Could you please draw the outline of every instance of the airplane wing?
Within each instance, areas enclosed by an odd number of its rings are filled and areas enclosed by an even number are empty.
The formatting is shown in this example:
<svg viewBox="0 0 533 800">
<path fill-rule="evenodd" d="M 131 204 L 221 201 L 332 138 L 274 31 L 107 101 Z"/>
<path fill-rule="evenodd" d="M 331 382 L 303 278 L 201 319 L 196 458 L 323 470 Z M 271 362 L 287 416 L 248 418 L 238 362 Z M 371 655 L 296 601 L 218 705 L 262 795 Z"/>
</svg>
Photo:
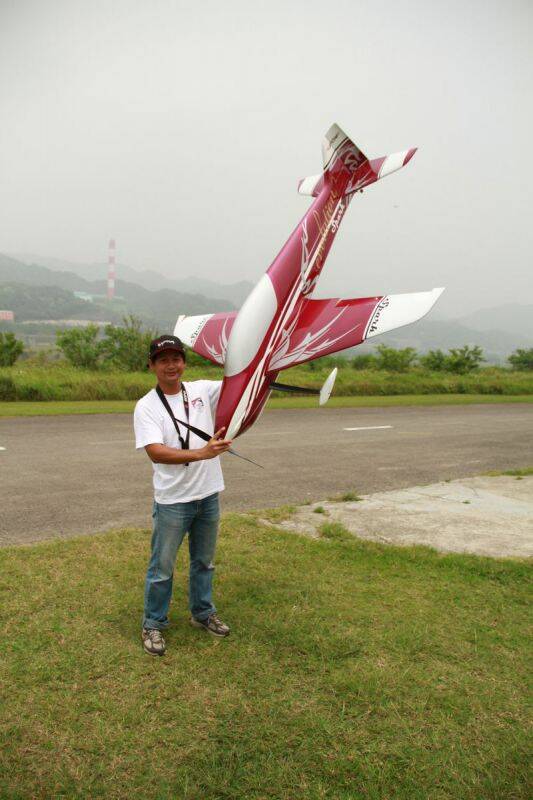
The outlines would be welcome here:
<svg viewBox="0 0 533 800">
<path fill-rule="evenodd" d="M 174 335 L 180 338 L 184 344 L 188 346 L 196 353 L 216 364 L 224 365 L 228 338 L 236 316 L 238 312 L 222 312 L 213 314 L 190 316 L 181 315 L 178 319 L 174 331 Z"/>
<path fill-rule="evenodd" d="M 351 299 L 338 298 L 319 300 L 304 300 L 301 310 L 287 329 L 282 332 L 281 338 L 269 361 L 269 370 L 280 370 L 355 346 L 372 337 L 414 322 L 426 315 L 444 290 L 439 288 L 424 292 Z"/>
</svg>

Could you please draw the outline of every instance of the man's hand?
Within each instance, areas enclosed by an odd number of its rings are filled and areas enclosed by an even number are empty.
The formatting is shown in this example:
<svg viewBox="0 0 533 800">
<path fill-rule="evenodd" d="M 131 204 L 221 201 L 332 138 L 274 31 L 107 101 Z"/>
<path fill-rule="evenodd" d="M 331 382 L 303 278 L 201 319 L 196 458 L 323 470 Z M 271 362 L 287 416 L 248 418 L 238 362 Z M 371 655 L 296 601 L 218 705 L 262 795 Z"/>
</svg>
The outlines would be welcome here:
<svg viewBox="0 0 533 800">
<path fill-rule="evenodd" d="M 216 457 L 229 450 L 233 440 L 227 440 L 221 438 L 225 428 L 222 428 L 218 431 L 217 431 L 204 447 L 200 449 L 201 459 L 211 459 Z"/>
<path fill-rule="evenodd" d="M 169 447 L 159 443 L 150 444 L 145 446 L 145 449 L 152 462 L 156 463 L 171 464 L 183 464 L 216 457 L 230 448 L 232 441 L 221 438 L 225 427 L 216 432 L 204 447 L 190 450 Z"/>
</svg>

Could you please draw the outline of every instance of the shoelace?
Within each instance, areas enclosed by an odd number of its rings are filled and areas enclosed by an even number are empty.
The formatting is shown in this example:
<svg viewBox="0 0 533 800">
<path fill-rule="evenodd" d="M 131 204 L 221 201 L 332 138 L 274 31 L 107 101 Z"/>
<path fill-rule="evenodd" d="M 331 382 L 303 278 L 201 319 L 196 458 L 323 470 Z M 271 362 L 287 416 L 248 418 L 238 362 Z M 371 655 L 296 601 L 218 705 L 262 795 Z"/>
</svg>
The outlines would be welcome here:
<svg viewBox="0 0 533 800">
<path fill-rule="evenodd" d="M 157 629 L 150 629 L 148 633 L 148 637 L 153 643 L 161 642 L 163 637 L 162 636 L 161 632 Z"/>
</svg>

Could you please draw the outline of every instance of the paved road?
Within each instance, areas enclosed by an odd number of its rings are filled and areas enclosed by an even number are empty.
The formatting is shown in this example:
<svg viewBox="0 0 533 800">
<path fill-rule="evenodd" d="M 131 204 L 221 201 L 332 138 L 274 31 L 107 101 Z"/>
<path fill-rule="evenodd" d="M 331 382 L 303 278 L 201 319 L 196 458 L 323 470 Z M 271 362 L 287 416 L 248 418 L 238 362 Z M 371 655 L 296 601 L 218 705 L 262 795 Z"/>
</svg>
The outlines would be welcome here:
<svg viewBox="0 0 533 800">
<path fill-rule="evenodd" d="M 267 410 L 257 425 L 235 444 L 238 449 L 266 466 L 264 470 L 227 455 L 223 457 L 227 489 L 222 498 L 224 510 L 256 508 L 321 499 L 350 489 L 365 493 L 400 488 L 478 474 L 489 469 L 505 469 L 533 464 L 533 406 L 523 404 L 499 405 L 338 409 Z M 151 465 L 146 455 L 133 449 L 131 415 L 89 415 L 85 416 L 6 418 L 0 420 L 0 471 L 0 544 L 21 543 L 130 526 L 149 527 L 151 496 Z M 374 428 L 366 430 L 343 430 L 347 428 Z"/>
</svg>

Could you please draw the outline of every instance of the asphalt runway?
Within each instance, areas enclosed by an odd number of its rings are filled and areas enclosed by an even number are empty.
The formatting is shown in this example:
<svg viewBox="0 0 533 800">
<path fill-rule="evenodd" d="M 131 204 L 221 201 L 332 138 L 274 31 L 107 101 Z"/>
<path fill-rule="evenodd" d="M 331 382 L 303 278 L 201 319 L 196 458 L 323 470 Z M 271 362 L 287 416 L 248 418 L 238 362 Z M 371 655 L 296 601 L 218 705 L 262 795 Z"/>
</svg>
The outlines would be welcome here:
<svg viewBox="0 0 533 800">
<path fill-rule="evenodd" d="M 236 449 L 265 466 L 264 470 L 229 455 L 222 456 L 227 489 L 222 496 L 223 510 L 241 510 L 315 501 L 350 490 L 366 493 L 401 488 L 479 474 L 492 469 L 504 470 L 533 464 L 533 406 L 525 404 L 333 409 L 267 410 L 258 423 L 235 443 Z M 152 497 L 151 464 L 145 453 L 134 450 L 131 414 L 0 418 L 0 544 L 27 543 L 131 526 L 149 528 Z"/>
</svg>

